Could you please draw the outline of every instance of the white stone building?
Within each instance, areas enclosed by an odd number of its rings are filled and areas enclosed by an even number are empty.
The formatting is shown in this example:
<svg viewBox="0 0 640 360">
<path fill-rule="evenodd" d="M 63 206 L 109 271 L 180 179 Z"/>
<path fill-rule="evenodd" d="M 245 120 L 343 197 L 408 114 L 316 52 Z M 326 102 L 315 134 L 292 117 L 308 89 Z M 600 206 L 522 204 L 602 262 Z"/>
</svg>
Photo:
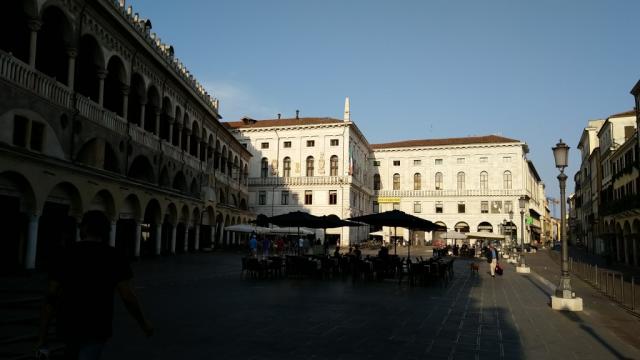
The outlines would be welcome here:
<svg viewBox="0 0 640 360">
<path fill-rule="evenodd" d="M 334 214 L 342 218 L 357 216 L 371 212 L 371 169 L 368 165 L 371 147 L 354 122 L 350 121 L 347 103 L 344 120 L 329 118 L 284 118 L 265 120 L 256 120 L 245 118 L 240 121 L 224 123 L 227 127 L 252 154 L 252 158 L 249 164 L 249 202 L 252 212 L 272 216 L 299 210 L 303 210 L 317 216 Z M 367 238 L 368 228 L 354 228 L 328 229 L 327 234 L 330 241 L 340 241 L 341 246 Z"/>
<path fill-rule="evenodd" d="M 514 238 L 520 239 L 521 220 L 518 199 L 522 196 L 527 196 L 528 200 L 524 215 L 535 218 L 531 230 L 540 234 L 540 225 L 535 230 L 536 222 L 540 223 L 540 214 L 544 214 L 544 187 L 531 162 L 527 160 L 528 146 L 521 141 L 492 135 L 475 137 L 405 141 L 372 145 L 374 150 L 372 164 L 375 194 L 373 208 L 380 211 L 396 208 L 446 226 L 449 231 L 480 232 L 485 231 L 504 234 L 512 234 Z M 417 232 L 411 236 L 414 242 L 432 239 L 433 234 Z M 403 230 L 398 235 L 408 241 L 409 234 Z M 392 229 L 384 229 L 385 239 L 390 236 Z M 509 213 L 512 209 L 514 213 L 513 222 L 509 223 Z M 530 243 L 531 235 L 526 234 L 524 243 Z"/>
</svg>

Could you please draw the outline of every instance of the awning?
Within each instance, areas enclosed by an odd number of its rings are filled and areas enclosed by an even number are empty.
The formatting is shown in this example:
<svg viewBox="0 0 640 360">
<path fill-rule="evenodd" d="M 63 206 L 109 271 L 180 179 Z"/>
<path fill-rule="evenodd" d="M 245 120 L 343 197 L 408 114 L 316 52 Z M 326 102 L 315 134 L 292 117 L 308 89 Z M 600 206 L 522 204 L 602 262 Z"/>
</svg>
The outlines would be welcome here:
<svg viewBox="0 0 640 360">
<path fill-rule="evenodd" d="M 466 233 L 466 237 L 469 238 L 482 239 L 503 240 L 508 239 L 508 236 L 487 232 L 468 232 L 470 233 Z"/>
</svg>

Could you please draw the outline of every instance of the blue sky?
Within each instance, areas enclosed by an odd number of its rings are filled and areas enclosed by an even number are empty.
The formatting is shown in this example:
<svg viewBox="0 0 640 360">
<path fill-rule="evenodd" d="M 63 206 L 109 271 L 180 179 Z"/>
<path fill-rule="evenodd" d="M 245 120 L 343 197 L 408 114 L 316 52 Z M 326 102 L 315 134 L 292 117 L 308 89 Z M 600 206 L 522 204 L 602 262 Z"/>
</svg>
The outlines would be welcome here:
<svg viewBox="0 0 640 360">
<path fill-rule="evenodd" d="M 298 108 L 303 116 L 342 117 L 344 98 L 350 96 L 352 118 L 372 143 L 409 139 L 498 134 L 528 142 L 530 156 L 547 186 L 547 195 L 558 197 L 558 186 L 551 148 L 562 137 L 571 147 L 570 180 L 580 164 L 576 144 L 587 121 L 631 109 L 634 101 L 628 91 L 640 77 L 637 17 L 640 12 L 640 2 L 631 0 L 600 1 L 514 0 L 432 0 L 428 1 L 330 0 L 223 0 L 209 1 L 127 0 L 142 17 L 151 19 L 154 32 L 176 49 L 176 54 L 221 103 L 221 113 L 227 122 L 241 117 L 274 118 L 278 112 L 291 117 Z"/>
</svg>

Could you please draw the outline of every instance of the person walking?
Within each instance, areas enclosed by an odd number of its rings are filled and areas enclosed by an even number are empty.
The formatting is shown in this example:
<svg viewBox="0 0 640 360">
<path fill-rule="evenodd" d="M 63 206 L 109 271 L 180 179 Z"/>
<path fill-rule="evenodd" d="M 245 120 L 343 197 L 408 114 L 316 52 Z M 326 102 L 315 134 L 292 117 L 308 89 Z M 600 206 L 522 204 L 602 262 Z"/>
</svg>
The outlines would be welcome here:
<svg viewBox="0 0 640 360">
<path fill-rule="evenodd" d="M 499 253 L 498 255 L 498 250 L 495 248 L 493 244 L 489 244 L 486 255 L 487 256 L 487 260 L 490 264 L 490 273 L 493 278 L 495 278 L 495 271 L 498 259 Z"/>
<path fill-rule="evenodd" d="M 254 232 L 253 234 L 252 232 L 249 242 L 250 256 L 254 258 L 258 257 L 257 256 L 258 244 L 256 233 Z"/>
<path fill-rule="evenodd" d="M 118 293 L 130 315 L 134 318 L 147 336 L 151 336 L 154 330 L 152 325 L 145 317 L 131 284 L 133 273 L 124 256 L 114 248 L 108 245 L 107 241 L 110 229 L 110 222 L 101 211 L 90 211 L 85 214 L 80 226 L 81 241 L 72 244 L 55 259 L 50 270 L 47 294 L 42 310 L 40 329 L 36 346 L 39 349 L 46 346 L 50 323 L 55 314 L 57 318 L 57 332 L 65 344 L 65 359 L 99 359 L 106 343 L 112 336 L 112 328 L 114 293 Z"/>
</svg>

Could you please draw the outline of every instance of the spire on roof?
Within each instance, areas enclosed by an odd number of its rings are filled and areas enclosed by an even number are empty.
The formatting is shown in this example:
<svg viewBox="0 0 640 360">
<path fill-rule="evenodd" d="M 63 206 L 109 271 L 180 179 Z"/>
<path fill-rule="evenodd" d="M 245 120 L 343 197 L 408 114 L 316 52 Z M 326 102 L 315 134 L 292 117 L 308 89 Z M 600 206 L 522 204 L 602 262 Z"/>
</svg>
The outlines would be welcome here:
<svg viewBox="0 0 640 360">
<path fill-rule="evenodd" d="M 349 97 L 346 97 L 345 101 L 344 114 L 344 121 L 347 122 L 351 121 L 350 116 L 350 101 Z"/>
</svg>

